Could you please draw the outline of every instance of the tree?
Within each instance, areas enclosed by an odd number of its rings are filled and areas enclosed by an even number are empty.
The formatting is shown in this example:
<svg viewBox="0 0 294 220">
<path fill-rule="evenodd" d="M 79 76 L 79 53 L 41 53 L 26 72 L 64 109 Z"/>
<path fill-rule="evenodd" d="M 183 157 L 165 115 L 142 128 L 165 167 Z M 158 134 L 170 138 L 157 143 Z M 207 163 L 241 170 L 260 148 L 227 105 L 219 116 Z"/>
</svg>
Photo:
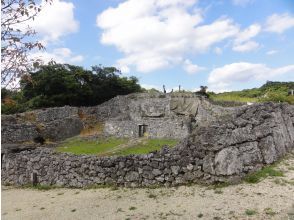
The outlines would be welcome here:
<svg viewBox="0 0 294 220">
<path fill-rule="evenodd" d="M 68 105 L 73 106 L 93 106 L 104 102 L 118 95 L 124 95 L 135 92 L 140 92 L 141 88 L 136 77 L 120 77 L 120 71 L 113 67 L 106 67 L 96 66 L 91 69 L 93 70 L 86 70 L 81 67 L 65 64 L 53 64 L 40 66 L 38 70 L 30 73 L 30 77 L 23 77 L 20 83 L 22 92 L 24 97 L 29 103 L 29 107 L 33 109 L 36 108 L 60 106 Z"/>
<path fill-rule="evenodd" d="M 200 92 L 204 94 L 206 93 L 208 87 L 206 86 L 200 86 Z"/>
<path fill-rule="evenodd" d="M 37 33 L 33 29 L 28 26 L 28 21 L 34 20 L 35 16 L 41 11 L 41 6 L 36 4 L 34 0 L 1 0 L 1 72 L 1 85 L 5 87 L 9 86 L 14 87 L 18 84 L 17 79 L 39 64 L 40 60 L 36 59 L 29 58 L 28 54 L 30 50 L 36 49 L 40 50 L 45 48 L 39 41 L 34 41 L 32 37 Z M 52 0 L 45 0 L 45 2 L 51 3 Z"/>
<path fill-rule="evenodd" d="M 197 95 L 203 96 L 208 98 L 209 96 L 208 92 L 207 94 L 207 88 L 209 87 L 205 86 L 200 86 L 200 90 L 194 93 Z"/>
</svg>

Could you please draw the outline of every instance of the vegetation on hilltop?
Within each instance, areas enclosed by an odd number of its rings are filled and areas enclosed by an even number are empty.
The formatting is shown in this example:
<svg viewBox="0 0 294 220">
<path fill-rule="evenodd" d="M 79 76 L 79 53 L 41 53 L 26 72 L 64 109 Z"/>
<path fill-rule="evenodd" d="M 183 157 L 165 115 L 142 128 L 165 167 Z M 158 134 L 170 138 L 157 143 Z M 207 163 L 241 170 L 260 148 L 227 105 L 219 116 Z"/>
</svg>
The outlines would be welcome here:
<svg viewBox="0 0 294 220">
<path fill-rule="evenodd" d="M 268 82 L 259 88 L 247 89 L 241 91 L 237 91 L 227 92 L 217 94 L 212 92 L 209 92 L 209 98 L 214 101 L 224 101 L 245 102 L 263 102 L 267 101 L 280 102 L 287 102 L 290 104 L 294 104 L 294 96 L 290 95 L 288 95 L 289 90 L 294 90 L 294 82 L 276 82 L 268 81 Z"/>
<path fill-rule="evenodd" d="M 142 91 L 137 78 L 132 76 L 130 77 L 120 77 L 120 71 L 113 67 L 106 67 L 96 66 L 92 67 L 92 70 L 86 70 L 81 67 L 65 64 L 50 64 L 48 65 L 42 66 L 36 71 L 22 77 L 19 91 L 11 91 L 4 88 L 1 89 L 1 113 L 8 114 L 16 113 L 39 108 L 62 106 L 66 105 L 73 106 L 92 106 L 100 104 L 118 95 L 124 95 Z"/>
<path fill-rule="evenodd" d="M 145 90 L 139 86 L 137 77 L 121 77 L 119 71 L 113 67 L 104 67 L 98 66 L 92 68 L 92 70 L 86 70 L 81 67 L 69 65 L 54 64 L 54 65 L 42 66 L 39 70 L 28 75 L 21 80 L 21 89 L 18 91 L 13 91 L 1 88 L 1 114 L 11 114 L 39 108 L 61 106 L 67 105 L 74 106 L 92 106 L 100 104 L 118 95 L 124 95 L 136 92 L 143 92 Z M 294 82 L 273 82 L 269 81 L 259 88 L 247 89 L 240 91 L 225 92 L 217 94 L 213 92 L 207 92 L 208 98 L 217 104 L 223 104 L 225 106 L 233 106 L 248 102 L 264 102 L 268 101 L 279 102 L 286 102 L 290 104 L 294 104 L 294 96 L 287 93 L 291 90 L 294 90 Z M 153 89 L 146 91 L 152 94 L 159 91 Z"/>
</svg>

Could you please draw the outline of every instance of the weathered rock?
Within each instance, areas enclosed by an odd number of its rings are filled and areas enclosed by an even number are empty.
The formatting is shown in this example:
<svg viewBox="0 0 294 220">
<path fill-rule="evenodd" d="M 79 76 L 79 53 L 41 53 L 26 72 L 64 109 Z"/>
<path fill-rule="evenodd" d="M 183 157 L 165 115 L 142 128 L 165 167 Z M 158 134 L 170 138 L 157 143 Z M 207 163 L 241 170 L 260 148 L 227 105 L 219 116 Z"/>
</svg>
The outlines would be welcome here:
<svg viewBox="0 0 294 220">
<path fill-rule="evenodd" d="M 162 172 L 158 169 L 153 169 L 152 173 L 154 176 L 158 176 L 162 174 Z"/>
<path fill-rule="evenodd" d="M 238 174 L 241 172 L 242 172 L 243 165 L 242 161 L 238 158 L 239 153 L 238 149 L 237 149 L 233 147 L 229 147 L 231 148 L 226 148 L 222 150 L 215 156 L 215 161 L 211 164 L 215 164 L 215 174 L 218 175 L 229 175 Z"/>
<path fill-rule="evenodd" d="M 138 172 L 130 171 L 132 172 L 127 173 L 125 177 L 126 181 L 130 182 L 137 181 L 138 181 L 139 176 Z"/>
<path fill-rule="evenodd" d="M 6 153 L 2 159 L 2 183 L 7 184 L 16 184 L 21 185 L 31 183 L 31 176 L 33 172 L 37 173 L 39 183 L 78 187 L 96 184 L 114 184 L 128 186 L 147 186 L 156 184 L 175 185 L 191 182 L 197 182 L 208 183 L 229 181 L 234 182 L 240 180 L 245 174 L 256 170 L 279 159 L 294 148 L 294 106 L 284 104 L 263 103 L 240 107 L 231 110 L 231 115 L 225 114 L 215 118 L 202 126 L 192 128 L 190 135 L 178 144 L 175 148 L 169 149 L 165 148 L 161 150 L 144 155 L 131 155 L 123 157 L 108 157 L 84 156 L 56 153 L 53 149 L 41 148 L 15 153 Z M 23 118 L 6 117 L 4 129 L 8 129 L 12 122 L 19 124 L 24 122 Z M 121 112 L 125 105 L 119 101 L 112 101 L 119 109 L 116 113 Z M 152 110 L 150 105 L 144 114 L 151 118 L 156 116 L 151 114 Z M 113 114 L 114 110 L 108 112 L 107 105 L 103 105 L 101 112 Z M 164 112 L 164 118 L 168 113 L 168 109 L 159 109 L 155 112 Z M 61 120 L 59 116 L 53 119 L 57 124 Z M 72 120 L 78 116 L 69 116 L 68 121 Z M 47 119 L 42 116 L 42 120 L 46 123 Z M 177 110 L 185 114 L 182 108 Z M 97 109 L 92 110 L 97 113 Z M 29 127 L 33 126 L 32 122 Z M 123 109 L 127 112 L 127 108 Z"/>
</svg>

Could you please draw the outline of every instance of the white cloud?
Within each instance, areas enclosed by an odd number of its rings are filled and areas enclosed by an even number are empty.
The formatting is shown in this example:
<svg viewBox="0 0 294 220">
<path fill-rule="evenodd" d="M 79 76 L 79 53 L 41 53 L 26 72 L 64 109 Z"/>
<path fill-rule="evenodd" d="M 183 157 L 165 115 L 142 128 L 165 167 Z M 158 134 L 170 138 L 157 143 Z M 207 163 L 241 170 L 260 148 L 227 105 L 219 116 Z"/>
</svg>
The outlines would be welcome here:
<svg viewBox="0 0 294 220">
<path fill-rule="evenodd" d="M 246 52 L 254 50 L 258 48 L 259 46 L 259 44 L 257 42 L 253 41 L 250 40 L 259 34 L 261 30 L 261 26 L 258 24 L 253 24 L 244 30 L 239 32 L 234 41 L 233 50 L 235 51 L 242 52 Z"/>
<path fill-rule="evenodd" d="M 253 81 L 271 80 L 286 74 L 291 74 L 294 70 L 294 65 L 290 65 L 278 68 L 271 68 L 263 64 L 257 64 L 251 63 L 242 62 L 238 63 L 234 63 L 226 65 L 222 67 L 216 68 L 211 71 L 208 78 L 209 88 L 215 91 L 224 91 L 229 90 L 235 84 L 239 83 L 243 83 Z"/>
<path fill-rule="evenodd" d="M 232 1 L 234 5 L 243 6 L 243 7 L 249 4 L 253 3 L 253 0 L 232 0 Z"/>
<path fill-rule="evenodd" d="M 235 43 L 242 43 L 247 41 L 256 36 L 260 33 L 261 29 L 261 26 L 258 24 L 253 24 L 251 25 L 247 28 L 239 33 L 238 34 L 235 40 Z"/>
<path fill-rule="evenodd" d="M 232 37 L 236 35 L 239 31 L 239 27 L 230 19 L 226 18 L 221 18 L 208 25 L 198 26 L 200 27 L 195 28 L 193 37 L 194 45 L 195 49 L 201 52 L 205 51 L 210 48 L 213 44 L 220 42 L 230 37 Z"/>
<path fill-rule="evenodd" d="M 218 55 L 221 55 L 223 52 L 221 48 L 217 47 L 214 49 L 214 53 Z"/>
<path fill-rule="evenodd" d="M 129 67 L 125 65 L 126 66 L 120 66 L 116 67 L 122 72 L 120 73 L 130 73 L 130 68 Z"/>
<path fill-rule="evenodd" d="M 248 42 L 241 44 L 240 44 L 233 46 L 233 50 L 239 52 L 246 52 L 254 50 L 258 48 L 259 48 L 259 44 L 257 42 L 253 41 L 248 41 Z"/>
<path fill-rule="evenodd" d="M 186 59 L 183 64 L 183 67 L 185 71 L 189 74 L 194 74 L 199 72 L 203 70 L 205 70 L 205 68 L 192 63 L 190 60 Z"/>
<path fill-rule="evenodd" d="M 273 32 L 281 34 L 282 33 L 288 29 L 293 28 L 294 26 L 294 16 L 291 15 L 287 13 L 283 13 L 285 14 L 274 14 L 267 18 L 266 24 L 265 26 L 265 30 L 269 32 Z"/>
<path fill-rule="evenodd" d="M 40 59 L 46 64 L 53 60 L 54 61 L 58 63 L 65 63 L 74 64 L 82 62 L 84 59 L 85 58 L 81 55 L 74 55 L 70 49 L 68 48 L 57 48 L 50 52 L 44 51 L 46 52 L 39 51 L 31 54 L 30 57 L 36 59 Z"/>
<path fill-rule="evenodd" d="M 273 55 L 279 52 L 276 50 L 269 50 L 271 51 L 267 51 L 266 54 L 269 55 Z"/>
<path fill-rule="evenodd" d="M 50 4 L 44 2 L 43 0 L 42 5 L 42 9 L 40 13 L 35 17 L 34 21 L 29 21 L 31 22 L 27 24 L 37 31 L 37 33 L 41 36 L 42 40 L 45 44 L 49 41 L 58 41 L 61 37 L 71 33 L 77 32 L 79 28 L 79 23 L 75 20 L 74 15 L 74 4 L 70 2 L 66 2 L 59 0 L 55 0 Z"/>
<path fill-rule="evenodd" d="M 185 65 L 186 56 L 189 54 L 195 54 L 204 52 L 209 50 L 211 46 L 228 38 L 235 36 L 239 31 L 239 27 L 231 19 L 224 17 L 206 25 L 200 25 L 203 20 L 202 14 L 199 9 L 195 6 L 197 0 L 189 0 L 185 1 L 177 0 L 127 0 L 116 7 L 107 9 L 97 16 L 97 26 L 103 30 L 101 38 L 101 43 L 108 45 L 113 45 L 125 55 L 117 61 L 117 66 L 134 66 L 138 72 L 148 72 L 176 65 Z"/>
</svg>

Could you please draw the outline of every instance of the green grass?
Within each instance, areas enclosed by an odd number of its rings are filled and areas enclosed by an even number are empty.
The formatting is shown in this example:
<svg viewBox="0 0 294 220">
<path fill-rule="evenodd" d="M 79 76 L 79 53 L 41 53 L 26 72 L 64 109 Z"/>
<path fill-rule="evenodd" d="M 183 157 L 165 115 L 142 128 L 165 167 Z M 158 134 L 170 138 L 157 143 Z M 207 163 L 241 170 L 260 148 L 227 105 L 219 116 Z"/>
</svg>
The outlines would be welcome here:
<svg viewBox="0 0 294 220">
<path fill-rule="evenodd" d="M 112 149 L 117 146 L 122 144 L 127 143 L 127 139 L 118 138 L 114 138 L 102 139 L 92 141 L 84 140 L 77 138 L 71 138 L 73 139 L 69 139 L 64 143 L 61 146 L 57 147 L 57 151 L 60 152 L 67 152 L 75 154 L 101 154 L 107 151 Z"/>
<path fill-rule="evenodd" d="M 245 97 L 240 96 L 238 93 L 234 94 L 235 93 L 223 93 L 219 94 L 211 95 L 210 98 L 214 101 L 222 101 L 239 102 L 258 102 L 258 100 L 257 98 Z"/>
<path fill-rule="evenodd" d="M 159 150 L 165 145 L 169 145 L 167 146 L 171 147 L 175 146 L 178 142 L 177 140 L 165 139 L 147 139 L 144 143 L 132 146 L 128 148 L 122 149 L 121 151 L 117 152 L 117 155 L 121 155 L 140 154 L 146 154 L 153 151 L 158 150 Z"/>
<path fill-rule="evenodd" d="M 103 156 L 121 155 L 140 154 L 145 154 L 156 150 L 160 150 L 165 144 L 171 147 L 175 146 L 178 142 L 177 140 L 167 139 L 144 139 L 139 143 L 135 144 L 131 143 L 128 139 L 118 138 L 107 138 L 95 140 L 91 140 L 91 141 L 79 138 L 72 138 L 67 140 L 61 145 L 57 149 L 58 152 L 64 152 L 76 154 L 89 154 Z M 122 145 L 120 149 L 119 145 Z"/>
<path fill-rule="evenodd" d="M 264 210 L 265 214 L 272 216 L 276 215 L 278 213 L 274 212 L 271 208 L 265 208 Z"/>
<path fill-rule="evenodd" d="M 132 206 L 132 207 L 129 208 L 129 210 L 136 210 L 137 208 Z"/>
<path fill-rule="evenodd" d="M 289 97 L 288 92 L 290 89 L 294 89 L 294 82 L 268 82 L 259 88 L 247 89 L 240 91 L 225 92 L 216 94 L 217 93 L 209 92 L 209 97 L 212 101 L 219 102 L 265 102 L 269 101 L 276 102 L 287 102 L 290 104 L 294 104 L 294 96 L 290 96 Z"/>
<path fill-rule="evenodd" d="M 26 188 L 38 190 L 43 191 L 45 191 L 53 189 L 61 188 L 60 186 L 54 185 L 42 185 L 38 184 L 35 186 L 32 185 L 32 184 L 29 184 L 21 186 L 21 188 Z"/>
<path fill-rule="evenodd" d="M 245 214 L 249 216 L 251 216 L 257 214 L 257 211 L 256 210 L 246 209 Z"/>
<path fill-rule="evenodd" d="M 246 176 L 244 180 L 249 183 L 257 183 L 261 181 L 263 179 L 269 176 L 276 176 L 274 177 L 280 176 L 284 176 L 283 172 L 275 169 L 274 165 L 269 165 L 271 166 L 267 166 L 256 172 L 252 173 L 247 176 Z"/>
</svg>

